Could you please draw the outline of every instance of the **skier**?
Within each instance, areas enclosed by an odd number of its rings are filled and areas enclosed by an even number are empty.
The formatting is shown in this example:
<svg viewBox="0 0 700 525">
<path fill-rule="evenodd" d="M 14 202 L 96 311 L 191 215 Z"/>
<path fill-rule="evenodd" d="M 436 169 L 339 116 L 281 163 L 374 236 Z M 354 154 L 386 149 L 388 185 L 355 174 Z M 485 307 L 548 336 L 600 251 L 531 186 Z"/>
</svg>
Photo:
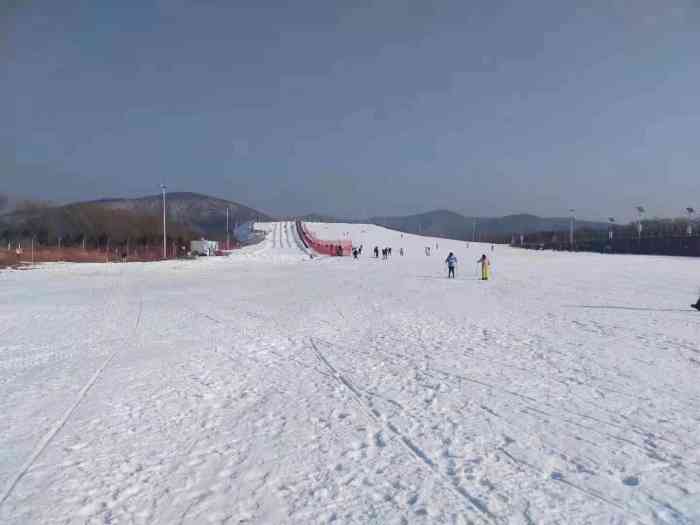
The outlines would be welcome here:
<svg viewBox="0 0 700 525">
<path fill-rule="evenodd" d="M 700 297 L 697 302 L 690 306 L 700 311 Z"/>
<path fill-rule="evenodd" d="M 404 249 L 402 248 L 400 248 L 400 252 L 399 250 L 400 256 L 404 256 Z"/>
<path fill-rule="evenodd" d="M 455 268 L 457 261 L 457 259 L 453 252 L 450 252 L 445 262 L 448 266 L 448 279 L 451 278 L 455 278 Z"/>
<path fill-rule="evenodd" d="M 477 262 L 477 263 L 481 264 L 481 279 L 484 280 L 488 280 L 489 276 L 489 272 L 490 262 L 486 255 L 482 254 L 480 258 Z"/>
<path fill-rule="evenodd" d="M 353 248 L 352 254 L 354 259 L 358 259 L 358 248 Z"/>
<path fill-rule="evenodd" d="M 374 248 L 374 254 L 375 258 L 379 258 L 379 249 L 376 245 Z"/>
</svg>

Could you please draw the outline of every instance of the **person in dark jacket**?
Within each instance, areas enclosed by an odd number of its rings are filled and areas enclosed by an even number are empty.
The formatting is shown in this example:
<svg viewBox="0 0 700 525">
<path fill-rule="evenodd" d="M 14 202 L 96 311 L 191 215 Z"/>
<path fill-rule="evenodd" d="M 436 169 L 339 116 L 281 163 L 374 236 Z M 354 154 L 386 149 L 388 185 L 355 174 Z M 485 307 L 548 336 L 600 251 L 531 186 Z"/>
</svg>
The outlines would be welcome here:
<svg viewBox="0 0 700 525">
<path fill-rule="evenodd" d="M 378 258 L 379 256 L 379 249 L 376 245 L 374 249 L 374 254 L 375 258 Z"/>
<path fill-rule="evenodd" d="M 448 278 L 455 278 L 455 267 L 457 263 L 457 259 L 453 252 L 450 252 L 446 260 L 445 261 L 448 266 Z"/>
</svg>

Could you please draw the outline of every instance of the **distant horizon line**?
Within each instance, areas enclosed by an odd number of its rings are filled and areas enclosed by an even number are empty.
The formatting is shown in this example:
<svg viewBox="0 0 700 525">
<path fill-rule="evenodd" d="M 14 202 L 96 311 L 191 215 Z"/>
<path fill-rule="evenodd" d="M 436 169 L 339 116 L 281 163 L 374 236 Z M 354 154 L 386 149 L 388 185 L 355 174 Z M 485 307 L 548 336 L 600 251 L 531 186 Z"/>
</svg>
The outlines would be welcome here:
<svg viewBox="0 0 700 525">
<path fill-rule="evenodd" d="M 527 217 L 548 220 L 571 220 L 571 215 L 540 215 L 530 212 L 516 212 L 499 215 L 470 215 L 447 208 L 437 207 L 426 211 L 402 214 L 358 216 L 352 216 L 336 215 L 327 213 L 311 212 L 300 214 L 280 214 L 267 212 L 253 206 L 229 199 L 195 191 L 176 191 L 168 192 L 166 187 L 166 195 L 193 196 L 222 201 L 251 209 L 256 212 L 274 218 L 299 218 L 312 217 L 327 218 L 339 222 L 346 220 L 357 222 L 384 219 L 403 219 L 439 213 L 451 213 L 469 220 L 489 220 L 516 217 Z M 0 215 L 16 212 L 16 205 L 25 202 L 38 202 L 54 207 L 59 207 L 102 202 L 140 200 L 162 198 L 162 193 L 154 193 L 131 197 L 120 196 L 114 197 L 89 198 L 82 200 L 55 201 L 42 199 L 8 195 L 10 202 L 14 202 L 14 206 L 9 206 L 5 211 L 0 211 Z M 598 224 L 611 224 L 609 218 L 604 219 L 600 218 L 595 219 L 574 215 L 575 221 Z M 646 217 L 642 220 L 668 220 L 687 219 L 687 216 L 677 215 L 668 217 L 656 216 Z M 624 219 L 611 223 L 620 225 L 637 222 L 636 219 Z M 694 221 L 700 220 L 695 216 Z"/>
</svg>

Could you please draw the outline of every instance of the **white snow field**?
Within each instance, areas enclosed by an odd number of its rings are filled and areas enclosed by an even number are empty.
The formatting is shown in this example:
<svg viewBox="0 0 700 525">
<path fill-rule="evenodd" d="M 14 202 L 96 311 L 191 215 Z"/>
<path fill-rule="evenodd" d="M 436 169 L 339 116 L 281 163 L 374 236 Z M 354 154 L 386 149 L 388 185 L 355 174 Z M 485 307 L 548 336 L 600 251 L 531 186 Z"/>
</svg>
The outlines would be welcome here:
<svg viewBox="0 0 700 525">
<path fill-rule="evenodd" d="M 480 523 L 517 524 L 586 523 L 700 524 L 700 314 L 687 306 L 697 299 L 700 263 L 692 259 L 522 251 L 410 236 L 372 226 L 309 224 L 321 238 L 340 238 L 347 233 L 365 248 L 361 259 L 310 257 L 301 249 L 292 223 L 260 224 L 268 233 L 265 243 L 238 251 L 229 257 L 141 264 L 47 264 L 28 271 L 0 271 L 0 524 L 104 523 L 389 524 Z M 485 251 L 493 259 L 493 280 L 476 280 L 476 258 Z M 451 249 L 460 260 L 455 280 L 447 280 L 443 261 Z M 374 244 L 394 248 L 388 261 L 369 257 Z"/>
</svg>

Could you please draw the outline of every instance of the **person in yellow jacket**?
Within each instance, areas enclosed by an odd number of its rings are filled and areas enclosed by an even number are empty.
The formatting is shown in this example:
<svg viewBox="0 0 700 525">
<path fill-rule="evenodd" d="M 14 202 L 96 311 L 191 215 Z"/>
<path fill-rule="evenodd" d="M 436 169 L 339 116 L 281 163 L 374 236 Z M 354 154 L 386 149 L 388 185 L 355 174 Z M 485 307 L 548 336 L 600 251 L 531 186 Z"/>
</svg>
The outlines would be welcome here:
<svg viewBox="0 0 700 525">
<path fill-rule="evenodd" d="M 490 272 L 490 262 L 488 258 L 484 253 L 477 262 L 477 263 L 481 264 L 481 280 L 488 280 Z"/>
</svg>

